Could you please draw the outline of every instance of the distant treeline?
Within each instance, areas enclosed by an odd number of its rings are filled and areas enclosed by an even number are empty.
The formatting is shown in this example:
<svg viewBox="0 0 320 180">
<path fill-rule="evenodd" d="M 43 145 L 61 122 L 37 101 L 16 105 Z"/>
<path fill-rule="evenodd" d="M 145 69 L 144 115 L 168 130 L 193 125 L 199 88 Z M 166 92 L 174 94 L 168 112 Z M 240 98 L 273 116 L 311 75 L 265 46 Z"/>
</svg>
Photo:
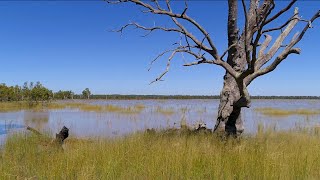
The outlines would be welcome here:
<svg viewBox="0 0 320 180">
<path fill-rule="evenodd" d="M 113 94 L 111 95 L 92 95 L 91 94 L 90 99 L 101 99 L 120 100 L 127 100 L 125 99 L 132 100 L 130 99 L 134 100 L 153 99 L 218 99 L 221 97 L 217 95 L 210 96 L 208 95 L 123 95 Z M 320 96 L 251 96 L 252 99 L 320 99 Z M 79 95 L 75 95 L 76 100 L 77 99 L 82 97 Z"/>
<path fill-rule="evenodd" d="M 25 82 L 22 87 L 18 85 L 14 86 L 8 86 L 4 83 L 0 84 L 0 101 L 27 101 L 31 103 L 46 102 L 53 100 L 79 99 L 100 99 L 123 100 L 131 100 L 154 99 L 218 99 L 221 97 L 216 95 L 215 96 L 201 95 L 121 95 L 117 94 L 105 95 L 98 95 L 91 94 L 89 88 L 85 88 L 82 92 L 82 94 L 76 94 L 70 90 L 61 90 L 54 92 L 45 87 L 39 82 L 34 83 L 32 82 Z M 252 96 L 252 99 L 320 99 L 320 96 Z"/>
<path fill-rule="evenodd" d="M 45 87 L 39 82 L 35 83 L 31 82 L 31 83 L 26 82 L 22 87 L 17 85 L 15 86 L 6 86 L 6 84 L 0 84 L 0 101 L 27 101 L 31 103 L 35 102 L 36 103 L 51 100 L 53 96 L 53 92 Z"/>
<path fill-rule="evenodd" d="M 121 100 L 126 100 L 126 99 L 130 100 L 134 100 L 153 99 L 219 99 L 219 96 L 206 96 L 196 95 L 198 96 L 190 95 L 126 95 L 113 94 L 109 95 L 92 95 L 91 94 L 90 99 L 102 99 Z M 77 97 L 77 96 L 78 95 L 74 96 Z"/>
<path fill-rule="evenodd" d="M 320 96 L 251 96 L 252 99 L 320 99 Z"/>
</svg>

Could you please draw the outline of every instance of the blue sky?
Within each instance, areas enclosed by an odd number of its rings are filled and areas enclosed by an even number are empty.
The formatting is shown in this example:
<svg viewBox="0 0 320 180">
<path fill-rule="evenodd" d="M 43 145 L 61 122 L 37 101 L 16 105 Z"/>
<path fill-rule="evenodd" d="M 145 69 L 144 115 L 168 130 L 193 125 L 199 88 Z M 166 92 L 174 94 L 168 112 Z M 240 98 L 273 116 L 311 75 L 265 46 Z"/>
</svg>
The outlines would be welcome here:
<svg viewBox="0 0 320 180">
<path fill-rule="evenodd" d="M 166 59 L 161 59 L 153 65 L 151 71 L 148 71 L 150 61 L 162 51 L 167 49 L 180 38 L 179 34 L 171 33 L 155 33 L 145 38 L 139 37 L 145 33 L 134 29 L 127 29 L 122 35 L 108 31 L 117 28 L 131 21 L 135 21 L 145 25 L 171 25 L 170 19 L 144 14 L 135 6 L 126 4 L 122 5 L 111 5 L 98 1 L 12 1 L 0 1 L 0 60 L 1 64 L 0 81 L 9 85 L 22 84 L 26 81 L 39 81 L 54 91 L 61 89 L 72 90 L 78 93 L 88 86 L 93 93 L 102 94 L 169 94 L 214 95 L 219 94 L 222 87 L 223 68 L 212 65 L 201 65 L 194 67 L 182 67 L 183 61 L 180 54 L 174 59 L 169 73 L 164 77 L 164 81 L 148 85 L 156 77 L 165 69 Z M 298 45 L 302 50 L 302 55 L 292 55 L 286 60 L 273 72 L 257 79 L 250 85 L 249 90 L 252 95 L 313 95 L 320 96 L 320 82 L 319 78 L 320 56 L 320 19 L 313 24 L 314 28 L 309 30 L 302 41 Z M 208 30 L 221 54 L 227 47 L 226 31 L 227 7 L 226 1 L 190 1 L 188 13 Z M 303 1 L 296 4 L 303 18 L 310 18 L 320 7 L 320 1 Z M 279 25 L 293 14 L 290 12 L 274 24 Z M 279 1 L 277 8 L 283 7 L 289 1 Z M 179 3 L 172 6 L 180 12 L 182 7 Z M 188 56 L 185 61 L 193 61 Z M 299 31 L 300 25 L 295 31 Z"/>
</svg>

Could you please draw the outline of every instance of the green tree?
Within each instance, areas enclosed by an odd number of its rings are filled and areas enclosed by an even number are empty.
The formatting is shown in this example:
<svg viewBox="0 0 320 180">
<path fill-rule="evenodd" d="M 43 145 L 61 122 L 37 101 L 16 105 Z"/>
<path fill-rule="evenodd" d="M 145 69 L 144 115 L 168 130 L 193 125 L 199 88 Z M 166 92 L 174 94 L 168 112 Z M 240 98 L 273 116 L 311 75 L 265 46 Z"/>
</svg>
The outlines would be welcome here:
<svg viewBox="0 0 320 180">
<path fill-rule="evenodd" d="M 90 99 L 91 92 L 90 92 L 89 88 L 86 88 L 86 89 L 82 91 L 82 94 L 84 98 Z"/>
<path fill-rule="evenodd" d="M 52 99 L 53 94 L 52 91 L 51 91 L 45 87 L 39 82 L 37 82 L 33 87 L 33 83 L 30 83 L 32 88 L 30 92 L 31 97 L 31 101 L 33 101 L 37 103 L 40 101 L 43 102 L 50 101 L 48 100 Z"/>
<path fill-rule="evenodd" d="M 7 101 L 8 99 L 8 86 L 7 88 L 6 84 L 2 83 L 1 85 L 0 83 L 0 101 Z"/>
<path fill-rule="evenodd" d="M 58 92 L 54 93 L 54 99 L 73 99 L 74 93 L 71 91 L 65 91 L 59 90 Z"/>
<path fill-rule="evenodd" d="M 14 100 L 14 101 L 18 101 L 22 100 L 23 95 L 22 92 L 22 88 L 19 86 L 17 85 L 13 87 L 14 93 L 14 98 L 13 96 Z"/>
<path fill-rule="evenodd" d="M 28 84 L 28 82 L 25 82 L 22 88 L 22 100 L 29 100 L 30 96 L 30 90 Z"/>
</svg>

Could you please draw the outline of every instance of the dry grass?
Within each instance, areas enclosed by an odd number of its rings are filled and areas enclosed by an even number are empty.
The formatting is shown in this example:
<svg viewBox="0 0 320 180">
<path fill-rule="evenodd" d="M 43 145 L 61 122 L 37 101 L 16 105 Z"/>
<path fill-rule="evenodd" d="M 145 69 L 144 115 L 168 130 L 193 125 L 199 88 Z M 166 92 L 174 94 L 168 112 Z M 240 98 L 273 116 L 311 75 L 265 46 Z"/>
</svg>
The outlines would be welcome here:
<svg viewBox="0 0 320 180">
<path fill-rule="evenodd" d="M 56 151 L 39 151 L 37 145 L 39 141 L 38 137 L 19 135 L 9 137 L 0 156 L 0 179 L 24 179 L 28 178 L 41 179 L 320 179 L 320 173 L 319 169 L 320 163 L 320 138 L 319 131 L 303 130 L 305 131 L 285 132 L 260 131 L 257 135 L 244 137 L 240 139 L 224 141 L 212 135 L 198 134 L 182 134 L 176 135 L 157 132 L 136 134 L 118 139 L 101 139 L 81 140 L 71 139 L 67 140 L 64 152 Z"/>
<path fill-rule="evenodd" d="M 288 110 L 272 108 L 256 108 L 255 111 L 259 112 L 265 115 L 272 116 L 282 116 L 299 115 L 320 115 L 320 110 L 314 110 L 304 109 Z"/>
</svg>

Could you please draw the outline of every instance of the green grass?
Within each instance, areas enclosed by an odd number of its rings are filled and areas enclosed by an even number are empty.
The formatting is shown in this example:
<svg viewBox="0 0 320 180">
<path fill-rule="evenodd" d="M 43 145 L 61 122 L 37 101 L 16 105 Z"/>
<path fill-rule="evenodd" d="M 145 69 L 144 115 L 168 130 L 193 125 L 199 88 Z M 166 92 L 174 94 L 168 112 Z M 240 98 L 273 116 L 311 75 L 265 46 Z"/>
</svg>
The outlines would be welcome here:
<svg viewBox="0 0 320 180">
<path fill-rule="evenodd" d="M 259 112 L 265 115 L 272 116 L 282 116 L 299 115 L 320 115 L 320 110 L 304 109 L 287 110 L 283 109 L 271 108 L 256 108 L 255 111 Z"/>
<path fill-rule="evenodd" d="M 44 179 L 320 179 L 320 173 L 320 134 L 318 129 L 287 132 L 259 131 L 257 135 L 251 136 L 245 136 L 240 139 L 224 141 L 212 135 L 180 133 L 180 134 L 161 132 L 140 133 L 121 138 L 111 139 L 95 139 L 87 140 L 67 139 L 64 152 L 40 148 L 47 140 L 32 136 L 16 135 L 10 136 L 1 152 L 0 161 L 0 179 L 23 179 L 27 178 Z"/>
</svg>

